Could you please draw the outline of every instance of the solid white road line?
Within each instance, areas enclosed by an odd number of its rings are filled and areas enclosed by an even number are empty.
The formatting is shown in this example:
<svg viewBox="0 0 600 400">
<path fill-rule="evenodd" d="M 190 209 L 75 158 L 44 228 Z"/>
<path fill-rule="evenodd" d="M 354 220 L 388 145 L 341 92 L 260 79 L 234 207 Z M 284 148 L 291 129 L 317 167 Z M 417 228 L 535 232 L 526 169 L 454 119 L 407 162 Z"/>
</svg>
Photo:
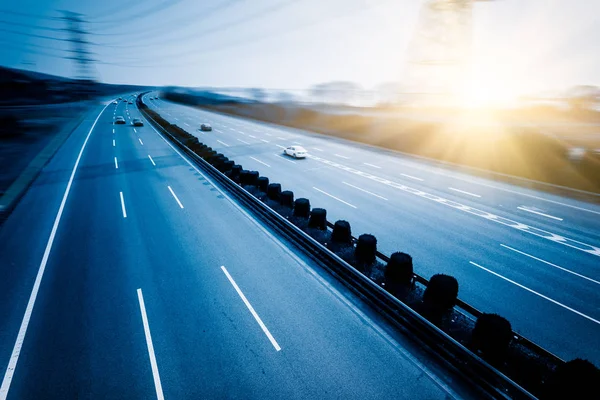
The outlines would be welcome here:
<svg viewBox="0 0 600 400">
<path fill-rule="evenodd" d="M 326 192 L 315 187 L 312 188 L 328 196 L 345 204 L 351 207 L 356 209 L 357 207 L 338 198 Z"/>
<path fill-rule="evenodd" d="M 363 164 L 374 168 L 381 169 L 381 168 L 382 167 L 378 166 L 368 163 L 363 163 Z"/>
<path fill-rule="evenodd" d="M 535 227 L 469 206 L 411 187 L 379 177 L 363 171 L 309 154 L 308 157 L 312 159 L 333 167 L 338 168 L 358 176 L 375 181 L 435 202 L 474 215 L 530 234 L 569 247 L 600 257 L 600 247 L 592 245 L 560 235 Z"/>
<path fill-rule="evenodd" d="M 499 277 L 500 278 L 512 283 L 517 286 L 549 301 L 576 314 L 581 316 L 595 323 L 600 325 L 600 321 L 597 320 L 570 307 L 567 306 L 557 301 L 539 293 L 531 289 L 512 280 L 501 275 L 482 266 L 470 261 L 470 265 L 471 264 L 490 273 Z"/>
<path fill-rule="evenodd" d="M 141 139 L 142 138 L 138 138 L 139 141 L 142 146 L 143 144 L 143 143 Z"/>
<path fill-rule="evenodd" d="M 220 140 L 218 140 L 216 141 L 227 147 L 229 147 L 229 145 L 225 143 Z"/>
<path fill-rule="evenodd" d="M 423 179 L 406 174 L 402 173 L 401 174 L 402 176 L 415 180 L 419 181 L 423 181 Z"/>
<path fill-rule="evenodd" d="M 126 208 L 125 206 L 123 192 L 120 192 L 120 197 L 122 209 L 123 218 L 127 218 Z"/>
<path fill-rule="evenodd" d="M 251 156 L 249 157 L 254 160 L 255 160 L 255 161 L 260 163 L 268 167 L 272 167 L 270 165 L 263 162 Z"/>
<path fill-rule="evenodd" d="M 481 196 L 476 194 L 465 191 L 458 189 L 450 187 L 447 188 L 453 191 L 465 194 L 473 197 L 480 198 Z"/>
<path fill-rule="evenodd" d="M 114 158 L 115 168 L 118 169 L 118 163 L 116 155 Z"/>
<path fill-rule="evenodd" d="M 531 258 L 551 266 L 572 274 L 592 282 L 600 285 L 600 281 L 595 280 L 586 276 L 580 274 L 565 268 L 559 266 L 539 258 L 508 246 L 503 244 L 499 245 L 503 247 L 515 252 Z"/>
<path fill-rule="evenodd" d="M 266 143 L 271 143 L 267 140 L 263 139 L 260 140 Z"/>
<path fill-rule="evenodd" d="M 517 209 L 525 211 L 542 216 L 556 220 L 561 221 L 564 219 L 557 217 L 547 214 L 533 210 L 526 208 L 528 207 L 522 206 L 518 206 Z"/>
<path fill-rule="evenodd" d="M 319 148 L 313 147 L 313 149 L 319 151 L 319 152 L 323 152 L 325 151 Z"/>
<path fill-rule="evenodd" d="M 164 400 L 164 396 L 158 368 L 153 344 L 149 325 L 146 310 L 143 296 L 141 288 L 138 288 L 137 291 L 138 298 L 142 319 L 144 330 L 150 361 L 155 387 L 157 399 Z"/>
<path fill-rule="evenodd" d="M 112 144 L 113 142 L 113 147 L 117 146 L 116 145 L 115 139 L 113 139 Z"/>
<path fill-rule="evenodd" d="M 335 156 L 345 159 L 349 159 L 351 158 L 338 154 L 334 154 Z"/>
<path fill-rule="evenodd" d="M 341 182 L 346 185 L 354 188 L 358 190 L 362 191 L 366 193 L 382 199 L 384 200 L 388 200 L 388 199 L 384 197 L 371 192 L 363 189 L 359 187 L 353 185 L 346 182 Z"/>
<path fill-rule="evenodd" d="M 156 166 L 155 162 L 154 161 L 150 155 L 148 155 L 148 157 L 154 166 Z"/>
<path fill-rule="evenodd" d="M 275 350 L 280 352 L 281 348 L 268 329 L 256 312 L 252 306 L 238 286 L 225 267 L 226 266 L 221 266 L 222 270 L 232 285 L 259 325 L 275 349 Z"/>
<path fill-rule="evenodd" d="M 110 103 L 108 103 L 97 116 L 86 137 L 75 162 L 53 225 L 34 283 L 16 339 L 0 388 L 0 400 L 6 400 L 21 351 L 34 306 L 52 247 L 67 199 L 81 158 L 90 136 L 101 116 Z"/>
<path fill-rule="evenodd" d="M 174 192 L 170 186 L 168 186 L 168 188 L 171 193 L 177 202 L 180 207 L 181 208 L 183 209 L 184 207 Z"/>
<path fill-rule="evenodd" d="M 250 144 L 250 143 L 240 139 L 236 139 L 239 141 L 245 144 Z"/>
</svg>

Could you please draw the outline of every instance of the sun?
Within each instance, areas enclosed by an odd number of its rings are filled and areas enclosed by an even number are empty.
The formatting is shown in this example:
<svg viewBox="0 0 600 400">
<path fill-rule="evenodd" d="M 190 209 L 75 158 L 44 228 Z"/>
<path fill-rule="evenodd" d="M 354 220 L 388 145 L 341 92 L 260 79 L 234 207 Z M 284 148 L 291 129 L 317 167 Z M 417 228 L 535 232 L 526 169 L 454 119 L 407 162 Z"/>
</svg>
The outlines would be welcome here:
<svg viewBox="0 0 600 400">
<path fill-rule="evenodd" d="M 458 98 L 458 102 L 462 107 L 471 108 L 485 108 L 508 107 L 516 103 L 518 96 L 512 85 L 510 85 L 503 81 L 490 79 L 482 80 L 478 80 L 472 79 L 459 91 Z"/>
</svg>

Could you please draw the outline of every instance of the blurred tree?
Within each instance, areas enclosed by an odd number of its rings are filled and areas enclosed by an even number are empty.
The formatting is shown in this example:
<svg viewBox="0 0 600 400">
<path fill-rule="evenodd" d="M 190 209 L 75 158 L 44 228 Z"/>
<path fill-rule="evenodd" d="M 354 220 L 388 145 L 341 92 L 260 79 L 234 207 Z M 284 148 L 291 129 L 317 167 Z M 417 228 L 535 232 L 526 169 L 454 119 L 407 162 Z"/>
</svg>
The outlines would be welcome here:
<svg viewBox="0 0 600 400">
<path fill-rule="evenodd" d="M 566 95 L 567 101 L 571 108 L 571 109 L 575 111 L 590 110 L 594 109 L 600 101 L 600 88 L 596 86 L 588 85 L 578 85 L 568 90 Z"/>
</svg>

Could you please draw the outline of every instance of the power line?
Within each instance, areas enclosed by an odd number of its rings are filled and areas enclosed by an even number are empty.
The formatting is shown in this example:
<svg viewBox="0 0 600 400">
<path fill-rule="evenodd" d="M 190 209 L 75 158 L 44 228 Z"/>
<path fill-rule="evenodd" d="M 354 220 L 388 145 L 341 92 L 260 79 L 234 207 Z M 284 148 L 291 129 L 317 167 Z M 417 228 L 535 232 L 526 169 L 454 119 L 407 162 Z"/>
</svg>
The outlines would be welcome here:
<svg viewBox="0 0 600 400">
<path fill-rule="evenodd" d="M 203 30 L 197 31 L 181 37 L 169 38 L 140 45 L 116 45 L 110 46 L 116 48 L 133 48 L 152 47 L 159 44 L 170 43 L 174 41 L 184 41 L 190 39 L 196 38 L 200 35 L 204 34 L 207 36 L 230 28 L 234 25 L 237 26 L 242 24 L 278 11 L 293 4 L 297 4 L 305 0 L 285 0 L 270 7 L 262 9 L 250 14 L 231 21 L 220 24 L 215 27 Z"/>
<path fill-rule="evenodd" d="M 0 10 L 0 13 L 5 14 L 13 15 L 23 17 L 39 19 L 50 20 L 55 21 L 60 19 L 56 17 L 51 17 L 42 15 L 26 13 L 13 11 L 11 10 Z"/>
<path fill-rule="evenodd" d="M 33 50 L 21 47 L 15 46 L 14 44 L 10 43 L 3 43 L 1 48 L 11 48 L 17 51 L 32 54 L 55 58 L 61 58 L 61 59 L 65 57 L 64 55 L 53 54 L 42 51 L 37 50 Z"/>
<path fill-rule="evenodd" d="M 56 31 L 62 31 L 61 29 L 42 26 L 22 23 L 3 20 L 0 20 L 0 24 L 3 24 L 11 26 L 16 26 L 28 28 L 37 30 Z"/>
<path fill-rule="evenodd" d="M 206 10 L 203 9 L 201 12 L 191 15 L 187 15 L 182 18 L 171 20 L 159 26 L 153 25 L 153 29 L 145 30 L 141 32 L 135 32 L 131 34 L 120 32 L 121 33 L 94 33 L 95 36 L 122 36 L 126 34 L 129 41 L 133 38 L 139 40 L 148 37 L 153 37 L 155 32 L 161 32 L 167 27 L 170 34 L 190 26 L 190 21 L 196 22 L 199 17 L 205 19 L 231 6 L 246 0 L 228 0 L 224 2 Z M 121 42 L 114 42 L 112 43 L 99 43 L 99 45 L 112 46 Z"/>
<path fill-rule="evenodd" d="M 42 35 L 40 35 L 22 32 L 7 29 L 1 28 L 0 27 L 0 32 L 4 32 L 19 35 L 38 38 L 49 40 L 62 41 L 66 39 L 53 37 Z"/>
<path fill-rule="evenodd" d="M 201 52 L 201 57 L 208 53 L 220 51 L 241 46 L 250 43 L 255 43 L 269 38 L 280 37 L 286 34 L 326 22 L 352 15 L 360 11 L 366 11 L 373 8 L 390 2 L 395 0 L 384 0 L 374 4 L 364 5 L 358 8 L 348 9 L 343 13 L 338 13 L 334 16 L 328 16 L 289 28 L 282 32 L 268 32 L 263 34 L 245 38 L 242 40 L 234 41 L 224 44 L 217 44 L 207 47 L 193 50 L 192 54 L 190 50 L 169 55 L 170 54 L 163 55 L 163 58 L 168 58 L 170 62 L 171 60 L 187 56 L 192 56 Z M 110 64 L 130 68 L 138 67 L 143 68 L 172 67 L 181 66 L 181 63 L 169 64 L 135 65 L 114 63 Z M 152 59 L 137 59 L 141 62 L 145 62 Z M 200 59 L 194 59 L 193 62 Z"/>
<path fill-rule="evenodd" d="M 93 21 L 90 23 L 104 25 L 104 29 L 119 25 L 123 22 L 129 22 L 141 19 L 146 18 L 154 14 L 167 9 L 176 5 L 180 3 L 185 0 L 167 0 L 156 5 L 147 10 L 141 11 L 137 13 L 137 16 L 126 16 L 119 18 L 114 18 L 109 21 Z"/>
</svg>

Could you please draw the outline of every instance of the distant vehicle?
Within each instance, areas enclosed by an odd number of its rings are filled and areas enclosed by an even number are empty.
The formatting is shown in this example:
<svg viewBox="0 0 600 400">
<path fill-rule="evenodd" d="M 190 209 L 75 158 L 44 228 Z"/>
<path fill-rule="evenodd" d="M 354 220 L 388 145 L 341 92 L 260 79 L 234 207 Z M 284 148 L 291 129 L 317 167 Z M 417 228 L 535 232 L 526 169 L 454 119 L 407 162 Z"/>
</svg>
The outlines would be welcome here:
<svg viewBox="0 0 600 400">
<path fill-rule="evenodd" d="M 212 128 L 210 124 L 206 123 L 207 124 L 201 124 L 200 130 L 203 131 L 212 131 Z"/>
<path fill-rule="evenodd" d="M 117 101 L 113 101 L 112 104 L 118 104 L 118 102 Z"/>
<path fill-rule="evenodd" d="M 118 100 L 122 100 L 122 97 L 119 97 Z"/>
<path fill-rule="evenodd" d="M 123 116 L 117 116 L 114 123 L 117 124 L 125 124 L 126 122 Z"/>
<path fill-rule="evenodd" d="M 128 104 L 133 104 L 133 102 L 131 101 L 129 101 Z"/>
<path fill-rule="evenodd" d="M 144 125 L 142 120 L 138 118 L 134 118 L 132 121 L 132 124 L 135 126 L 142 126 Z"/>
<path fill-rule="evenodd" d="M 306 158 L 307 154 L 307 152 L 303 147 L 299 146 L 289 146 L 291 147 L 287 147 L 284 151 L 284 154 L 291 156 L 295 158 Z"/>
</svg>

